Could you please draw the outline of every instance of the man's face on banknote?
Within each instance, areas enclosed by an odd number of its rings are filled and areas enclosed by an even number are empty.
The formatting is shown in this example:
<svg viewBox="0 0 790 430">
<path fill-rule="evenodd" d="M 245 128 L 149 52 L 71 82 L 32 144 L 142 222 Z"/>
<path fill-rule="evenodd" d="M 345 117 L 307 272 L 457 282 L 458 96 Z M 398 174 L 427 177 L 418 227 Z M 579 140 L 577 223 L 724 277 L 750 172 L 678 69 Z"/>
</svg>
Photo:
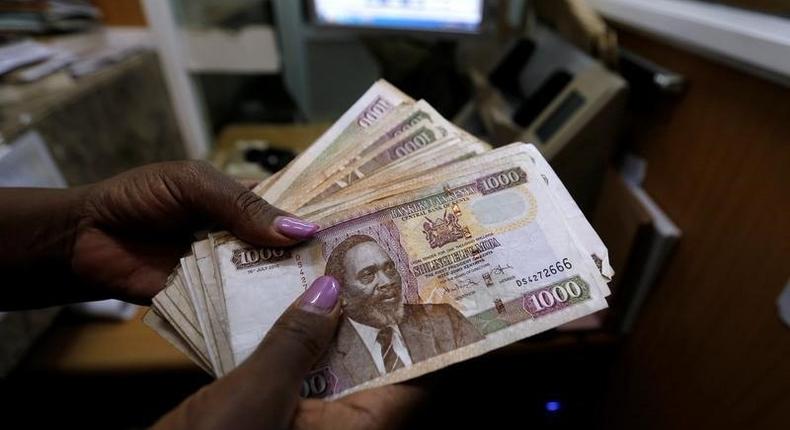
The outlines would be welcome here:
<svg viewBox="0 0 790 430">
<path fill-rule="evenodd" d="M 382 327 L 400 322 L 403 315 L 403 311 L 401 277 L 393 261 L 383 249 L 374 241 L 368 241 L 357 244 L 348 250 L 343 261 L 345 272 L 345 283 L 342 290 L 345 298 L 345 312 L 353 319 L 361 323 L 375 327 Z"/>
</svg>

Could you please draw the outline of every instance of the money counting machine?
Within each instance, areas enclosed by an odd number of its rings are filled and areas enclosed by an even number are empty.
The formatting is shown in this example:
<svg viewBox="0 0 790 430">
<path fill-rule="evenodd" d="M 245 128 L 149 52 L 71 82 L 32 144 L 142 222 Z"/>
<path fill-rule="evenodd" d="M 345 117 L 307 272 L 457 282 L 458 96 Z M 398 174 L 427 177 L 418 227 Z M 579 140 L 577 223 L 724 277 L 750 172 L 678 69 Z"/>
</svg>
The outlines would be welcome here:
<svg viewBox="0 0 790 430">
<path fill-rule="evenodd" d="M 487 76 L 489 90 L 500 93 L 499 116 L 507 119 L 509 132 L 502 136 L 491 136 L 491 130 L 487 130 L 481 117 L 486 114 L 484 109 L 493 109 L 478 97 L 464 107 L 453 120 L 459 126 L 475 134 L 488 135 L 488 141 L 499 145 L 515 141 L 534 143 L 551 164 L 582 209 L 589 214 L 593 207 L 610 154 L 613 148 L 623 111 L 626 89 L 625 80 L 546 28 L 537 27 L 530 38 L 523 38 L 513 42 Z"/>
</svg>

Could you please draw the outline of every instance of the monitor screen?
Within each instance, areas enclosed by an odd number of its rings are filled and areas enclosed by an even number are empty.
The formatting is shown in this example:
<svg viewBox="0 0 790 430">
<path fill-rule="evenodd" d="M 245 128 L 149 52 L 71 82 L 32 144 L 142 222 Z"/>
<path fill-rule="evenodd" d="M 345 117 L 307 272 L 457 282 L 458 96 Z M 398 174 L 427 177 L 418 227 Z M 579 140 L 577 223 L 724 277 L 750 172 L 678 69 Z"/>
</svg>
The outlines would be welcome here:
<svg viewBox="0 0 790 430">
<path fill-rule="evenodd" d="M 342 26 L 394 29 L 404 29 L 453 32 L 478 32 L 483 18 L 483 0 L 313 0 L 313 9 L 316 20 L 320 24 Z"/>
</svg>

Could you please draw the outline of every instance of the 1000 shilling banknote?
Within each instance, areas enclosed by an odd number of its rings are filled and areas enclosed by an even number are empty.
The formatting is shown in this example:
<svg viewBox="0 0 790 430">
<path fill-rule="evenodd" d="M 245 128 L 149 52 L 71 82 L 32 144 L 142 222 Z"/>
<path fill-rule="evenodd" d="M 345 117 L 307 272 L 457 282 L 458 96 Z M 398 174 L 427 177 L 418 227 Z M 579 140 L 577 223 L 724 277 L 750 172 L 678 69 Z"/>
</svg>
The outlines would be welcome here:
<svg viewBox="0 0 790 430">
<path fill-rule="evenodd" d="M 332 162 L 338 163 L 342 160 L 337 156 L 359 141 L 357 134 L 376 125 L 402 104 L 413 102 L 410 98 L 385 81 L 379 80 L 358 99 L 321 137 L 280 172 L 276 181 L 254 188 L 255 192 L 271 203 L 279 203 L 281 198 L 293 191 L 294 186 L 298 186 L 324 174 L 331 174 Z"/>
<path fill-rule="evenodd" d="M 576 245 L 545 183 L 531 164 L 518 162 L 495 171 L 482 170 L 478 176 L 461 178 L 437 185 L 435 194 L 356 218 L 322 230 L 309 244 L 290 249 L 253 248 L 229 236 L 217 241 L 214 250 L 227 306 L 229 330 L 235 362 L 240 364 L 255 348 L 280 314 L 319 276 L 332 275 L 342 282 L 343 315 L 335 343 L 305 381 L 304 393 L 315 397 L 334 397 L 373 386 L 405 380 L 484 353 L 606 307 L 596 267 Z"/>
</svg>

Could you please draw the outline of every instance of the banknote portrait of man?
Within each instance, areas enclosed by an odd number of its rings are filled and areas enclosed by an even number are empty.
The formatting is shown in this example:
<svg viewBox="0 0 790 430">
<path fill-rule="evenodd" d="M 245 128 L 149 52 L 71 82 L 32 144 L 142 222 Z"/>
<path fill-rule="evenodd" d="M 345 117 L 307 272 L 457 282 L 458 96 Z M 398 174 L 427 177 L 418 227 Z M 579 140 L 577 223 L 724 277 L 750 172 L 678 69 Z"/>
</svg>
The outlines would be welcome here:
<svg viewBox="0 0 790 430">
<path fill-rule="evenodd" d="M 391 257 L 372 237 L 365 235 L 354 235 L 344 240 L 333 249 L 327 261 L 326 273 L 341 281 L 341 295 L 343 302 L 343 315 L 336 341 L 328 355 L 330 366 L 340 379 L 355 385 L 415 363 L 475 342 L 484 338 L 463 315 L 450 305 L 444 304 L 425 305 L 403 303 L 401 275 Z"/>
</svg>

